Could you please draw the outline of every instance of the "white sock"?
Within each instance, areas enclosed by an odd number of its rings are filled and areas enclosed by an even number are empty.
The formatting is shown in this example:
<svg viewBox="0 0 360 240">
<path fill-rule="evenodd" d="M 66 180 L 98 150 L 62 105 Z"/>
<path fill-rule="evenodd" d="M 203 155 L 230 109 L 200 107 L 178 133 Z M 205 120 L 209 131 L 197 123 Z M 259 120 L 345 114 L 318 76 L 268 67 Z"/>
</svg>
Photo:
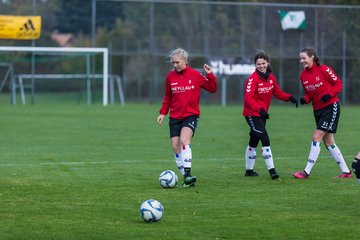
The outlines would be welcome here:
<svg viewBox="0 0 360 240">
<path fill-rule="evenodd" d="M 350 171 L 349 168 L 348 168 L 340 150 L 337 146 L 336 144 L 332 145 L 327 147 L 327 148 L 332 156 L 339 166 L 342 172 L 347 173 L 351 172 Z"/>
<path fill-rule="evenodd" d="M 245 158 L 246 170 L 253 170 L 255 164 L 256 158 L 256 148 L 253 148 L 249 146 L 247 146 L 245 154 Z"/>
<path fill-rule="evenodd" d="M 181 158 L 181 154 L 179 153 L 174 153 L 174 156 L 176 164 L 182 176 L 183 174 L 184 176 L 184 169 L 183 162 Z"/>
<path fill-rule="evenodd" d="M 312 141 L 312 142 L 309 155 L 307 164 L 305 168 L 305 172 L 308 174 L 310 174 L 313 167 L 317 160 L 320 153 L 321 148 L 320 146 L 320 142 Z"/>
<path fill-rule="evenodd" d="M 184 169 L 184 173 L 190 172 L 191 171 L 192 159 L 192 155 L 191 146 L 189 145 L 183 145 L 185 146 L 181 146 L 181 157 L 183 164 Z"/>
<path fill-rule="evenodd" d="M 267 147 L 263 147 L 261 148 L 263 159 L 264 157 L 265 163 L 266 165 L 268 170 L 274 168 L 274 164 L 273 160 L 272 153 L 270 146 L 265 146 Z"/>
</svg>

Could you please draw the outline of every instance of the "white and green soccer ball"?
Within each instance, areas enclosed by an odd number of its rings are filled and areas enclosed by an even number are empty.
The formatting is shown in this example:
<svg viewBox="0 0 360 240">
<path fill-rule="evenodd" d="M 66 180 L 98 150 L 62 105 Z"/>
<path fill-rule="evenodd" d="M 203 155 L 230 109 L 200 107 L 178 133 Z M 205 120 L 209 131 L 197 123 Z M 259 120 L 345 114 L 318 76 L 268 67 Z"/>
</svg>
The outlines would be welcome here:
<svg viewBox="0 0 360 240">
<path fill-rule="evenodd" d="M 140 212 L 142 219 L 146 222 L 155 222 L 159 221 L 162 217 L 164 212 L 164 208 L 160 202 L 154 199 L 149 199 L 145 201 L 144 201 L 140 207 Z"/>
<path fill-rule="evenodd" d="M 176 187 L 176 186 L 178 182 L 178 178 L 174 171 L 170 170 L 166 170 L 162 172 L 159 177 L 159 181 L 160 185 L 164 188 L 172 188 Z"/>
</svg>

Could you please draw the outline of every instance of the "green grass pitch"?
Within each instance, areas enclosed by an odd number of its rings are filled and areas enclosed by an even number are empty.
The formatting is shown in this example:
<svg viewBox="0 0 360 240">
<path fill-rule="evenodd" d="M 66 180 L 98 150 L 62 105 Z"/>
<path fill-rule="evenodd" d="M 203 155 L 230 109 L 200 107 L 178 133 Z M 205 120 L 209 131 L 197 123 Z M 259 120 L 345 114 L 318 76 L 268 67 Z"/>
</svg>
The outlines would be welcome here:
<svg viewBox="0 0 360 240">
<path fill-rule="evenodd" d="M 225 107 L 202 105 L 200 124 L 192 143 L 193 157 L 193 174 L 198 177 L 198 184 L 193 188 L 162 189 L 158 182 L 158 176 L 163 170 L 170 169 L 177 173 L 170 146 L 167 121 L 161 127 L 155 122 L 160 104 L 129 104 L 123 107 L 116 105 L 104 107 L 99 104 L 91 105 L 68 103 L 40 103 L 24 106 L 10 106 L 6 100 L 0 104 L 0 153 L 0 239 L 201 239 L 359 239 L 360 185 L 353 179 L 334 179 L 340 172 L 338 166 L 324 147 L 309 179 L 299 180 L 292 178 L 292 172 L 305 168 L 314 126 L 311 106 L 301 106 L 297 109 L 290 104 L 273 105 L 270 110 L 270 119 L 267 124 L 275 163 L 282 181 L 272 181 L 259 152 L 255 168 L 261 176 L 257 178 L 244 178 L 244 153 L 248 140 L 248 128 L 242 115 L 242 105 Z M 360 147 L 360 108 L 356 106 L 343 106 L 336 140 L 349 166 Z M 160 222 L 148 224 L 141 219 L 139 209 L 142 202 L 153 197 L 163 204 L 165 211 Z"/>
</svg>

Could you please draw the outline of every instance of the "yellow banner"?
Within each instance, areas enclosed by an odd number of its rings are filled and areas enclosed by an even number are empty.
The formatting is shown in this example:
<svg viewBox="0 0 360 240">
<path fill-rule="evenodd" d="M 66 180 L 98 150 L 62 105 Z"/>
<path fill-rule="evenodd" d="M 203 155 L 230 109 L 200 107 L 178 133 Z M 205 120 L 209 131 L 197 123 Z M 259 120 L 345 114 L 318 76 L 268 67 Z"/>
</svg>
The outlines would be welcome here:
<svg viewBox="0 0 360 240">
<path fill-rule="evenodd" d="M 39 39 L 41 32 L 41 16 L 16 16 L 4 15 L 0 15 L 0 39 L 11 39 L 30 40 Z"/>
</svg>

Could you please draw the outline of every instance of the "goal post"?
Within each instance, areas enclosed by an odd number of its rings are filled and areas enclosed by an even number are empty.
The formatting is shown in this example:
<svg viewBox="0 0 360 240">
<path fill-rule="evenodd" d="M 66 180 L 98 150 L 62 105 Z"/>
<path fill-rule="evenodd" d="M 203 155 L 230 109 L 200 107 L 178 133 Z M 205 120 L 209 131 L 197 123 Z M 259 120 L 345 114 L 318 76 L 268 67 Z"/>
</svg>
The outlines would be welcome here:
<svg viewBox="0 0 360 240">
<path fill-rule="evenodd" d="M 92 48 L 70 47 L 26 47 L 4 46 L 0 46 L 0 52 L 26 52 L 38 54 L 45 53 L 82 53 L 84 54 L 89 53 L 93 53 L 102 54 L 103 57 L 102 70 L 103 91 L 102 102 L 104 106 L 108 106 L 109 98 L 108 90 L 109 84 L 108 79 L 109 75 L 108 70 L 108 48 Z"/>
</svg>

